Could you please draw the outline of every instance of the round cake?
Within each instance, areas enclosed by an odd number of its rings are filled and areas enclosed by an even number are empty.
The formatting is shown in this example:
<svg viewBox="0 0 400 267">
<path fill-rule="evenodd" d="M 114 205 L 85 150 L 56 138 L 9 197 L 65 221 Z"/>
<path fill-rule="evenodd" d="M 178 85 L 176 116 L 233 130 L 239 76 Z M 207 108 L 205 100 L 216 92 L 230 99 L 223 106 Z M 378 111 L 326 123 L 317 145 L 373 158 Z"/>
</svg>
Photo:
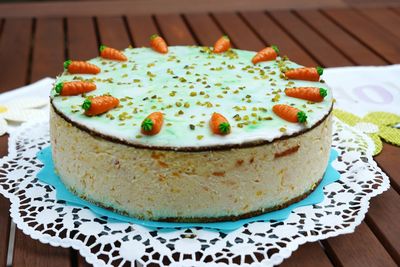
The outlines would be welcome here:
<svg viewBox="0 0 400 267">
<path fill-rule="evenodd" d="M 275 57 L 255 63 L 255 52 L 232 49 L 216 53 L 215 48 L 192 46 L 173 46 L 162 52 L 149 48 L 128 48 L 123 51 L 111 50 L 98 57 L 85 62 L 66 61 L 64 73 L 58 77 L 51 93 L 51 141 L 54 166 L 63 183 L 74 193 L 96 204 L 136 218 L 149 220 L 191 222 L 206 222 L 239 219 L 282 208 L 307 196 L 318 185 L 324 174 L 327 165 L 331 143 L 331 124 L 332 94 L 328 86 L 318 78 L 322 68 L 303 68 L 285 57 Z"/>
</svg>

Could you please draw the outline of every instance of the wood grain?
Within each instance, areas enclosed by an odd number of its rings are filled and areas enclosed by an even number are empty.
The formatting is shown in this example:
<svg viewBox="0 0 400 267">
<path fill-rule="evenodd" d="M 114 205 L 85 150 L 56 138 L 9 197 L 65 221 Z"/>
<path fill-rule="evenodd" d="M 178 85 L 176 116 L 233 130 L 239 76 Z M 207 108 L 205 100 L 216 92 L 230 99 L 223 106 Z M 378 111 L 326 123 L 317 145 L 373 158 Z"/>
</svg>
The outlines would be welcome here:
<svg viewBox="0 0 400 267">
<path fill-rule="evenodd" d="M 281 55 L 287 55 L 290 59 L 299 63 L 306 66 L 313 66 L 317 65 L 316 60 L 308 53 L 294 40 L 287 34 L 288 33 L 273 21 L 271 17 L 263 12 L 245 12 L 241 14 L 246 21 L 247 21 L 248 25 L 258 34 L 265 44 L 269 45 L 274 44 L 278 46 L 280 51 Z"/>
<path fill-rule="evenodd" d="M 318 32 L 320 35 L 334 46 L 336 50 L 341 51 L 349 59 L 355 64 L 360 65 L 385 65 L 387 62 L 368 48 L 355 39 L 348 33 L 341 28 L 330 20 L 320 12 L 316 10 L 303 10 L 296 12 L 308 25 Z"/>
<path fill-rule="evenodd" d="M 210 16 L 209 14 L 202 13 L 200 14 L 186 14 L 185 17 L 192 31 L 196 36 L 200 44 L 206 46 L 213 46 L 217 39 L 223 35 L 223 33 Z"/>
<path fill-rule="evenodd" d="M 97 21 L 99 34 L 100 43 L 117 49 L 124 49 L 131 45 L 131 41 L 128 34 L 123 18 L 119 16 L 120 17 L 98 17 Z"/>
<path fill-rule="evenodd" d="M 328 9 L 323 12 L 328 15 L 333 21 L 349 32 L 371 49 L 391 63 L 400 63 L 400 44 L 399 39 L 392 34 L 389 33 L 384 29 L 370 20 L 357 13 L 356 11 L 347 9 Z"/>
<path fill-rule="evenodd" d="M 333 46 L 318 34 L 312 29 L 304 22 L 292 12 L 284 10 L 286 11 L 274 11 L 270 13 L 275 20 L 296 40 L 301 44 L 302 48 L 312 54 L 323 67 L 329 67 L 336 66 L 334 67 L 351 65 L 354 64 Z"/>
<path fill-rule="evenodd" d="M 9 67 L 2 67 L 0 73 L 0 93 L 7 91 L 19 86 L 25 85 L 27 81 L 28 76 L 30 45 L 32 25 L 32 19 L 7 19 L 4 24 L 2 33 L 2 37 L 0 40 L 0 61 L 3 66 L 11 66 Z"/>
<path fill-rule="evenodd" d="M 151 35 L 156 34 L 160 34 L 151 15 L 137 15 L 135 16 L 129 16 L 128 15 L 127 20 L 132 38 L 133 38 L 133 42 L 136 47 L 144 47 L 142 46 L 148 47 L 149 45 L 149 40 Z"/>
<path fill-rule="evenodd" d="M 193 0 L 189 1 L 183 0 L 137 0 L 133 1 L 125 0 L 115 0 L 111 1 L 61 1 L 58 3 L 54 1 L 48 1 L 32 3 L 3 3 L 0 7 L 0 17 L 8 18 L 9 17 L 61 17 L 66 16 L 70 17 L 77 16 L 91 16 L 95 14 L 99 16 L 114 16 L 124 14 L 168 14 L 186 12 L 198 12 L 202 13 L 207 12 L 234 12 L 238 10 L 247 11 L 253 10 L 280 9 L 284 9 L 288 7 L 304 9 L 306 8 L 335 7 L 342 7 L 346 6 L 343 0 L 318 1 L 312 0 L 282 0 L 278 1 L 274 0 L 217 0 Z"/>
<path fill-rule="evenodd" d="M 63 20 L 60 18 L 41 18 L 36 21 L 36 29 L 34 39 L 31 81 L 33 82 L 46 77 L 54 77 L 63 71 L 63 63 L 65 59 L 64 33 Z"/>
<path fill-rule="evenodd" d="M 237 14 L 233 13 L 215 13 L 214 16 L 216 20 L 221 27 L 224 33 L 226 33 L 231 39 L 234 45 L 238 48 L 246 50 L 258 51 L 265 47 L 265 44 L 258 37 L 245 23 Z"/>
<path fill-rule="evenodd" d="M 400 38 L 400 16 L 394 11 L 390 9 L 386 8 L 360 8 L 356 10 L 360 11 L 359 12 L 370 20 L 371 20 L 375 23 L 394 35 L 398 38 Z"/>
<path fill-rule="evenodd" d="M 388 267 L 393 266 L 397 266 L 393 260 L 379 241 L 374 235 L 365 223 L 362 223 L 357 227 L 355 232 L 351 234 L 351 238 L 348 238 L 349 235 L 343 235 L 322 241 L 335 266 L 348 266 L 357 267 L 374 266 L 378 267 L 383 266 Z"/>
<path fill-rule="evenodd" d="M 195 45 L 196 41 L 190 32 L 189 28 L 186 25 L 183 19 L 180 15 L 176 14 L 169 14 L 167 15 L 157 15 L 156 20 L 160 29 L 161 33 L 164 37 L 169 45 Z"/>
<path fill-rule="evenodd" d="M 318 242 L 311 243 L 307 243 L 300 246 L 298 250 L 297 250 L 287 259 L 279 266 L 282 267 L 316 267 L 314 266 L 323 267 L 328 267 L 333 266 L 329 259 L 323 250 Z"/>
<path fill-rule="evenodd" d="M 388 144 L 384 142 L 382 152 L 374 158 L 378 164 L 385 172 L 390 178 L 391 180 L 392 186 L 399 194 L 400 192 L 400 174 L 399 170 L 400 162 L 400 151 L 399 147 L 392 145 Z"/>
<path fill-rule="evenodd" d="M 34 51 L 33 50 L 32 72 L 30 80 L 34 81 L 47 76 L 54 76 L 61 71 L 65 53 L 64 40 L 63 23 L 62 19 L 38 19 L 36 25 L 36 30 L 33 47 Z M 16 233 L 13 260 L 13 267 L 26 266 L 34 267 L 59 266 L 70 266 L 70 250 L 57 247 L 53 247 L 49 245 L 41 243 L 24 234 L 18 229 Z"/>
<path fill-rule="evenodd" d="M 92 58 L 98 56 L 98 52 L 99 44 L 97 43 L 95 27 L 94 22 L 92 18 L 87 17 L 85 18 L 67 18 L 67 33 L 68 55 L 70 59 L 77 60 L 87 60 Z"/>
<path fill-rule="evenodd" d="M 4 23 L 2 29 L 2 35 L 0 41 L 0 62 L 2 62 L 2 66 L 11 66 L 9 67 L 2 67 L 0 73 L 0 92 L 5 92 L 17 87 L 25 85 L 28 79 L 28 74 L 30 43 L 32 24 L 32 19 L 7 19 Z M 10 229 L 10 224 L 9 209 L 10 205 L 9 200 L 0 195 L 0 266 L 5 266 L 6 262 Z M 4 135 L 0 137 L 0 157 L 7 155 L 8 148 L 7 144 L 8 140 L 8 135 Z"/>
<path fill-rule="evenodd" d="M 368 212 L 366 217 L 366 221 L 373 231 L 378 238 L 382 243 L 386 249 L 395 260 L 398 265 L 400 265 L 400 222 L 399 218 L 400 210 L 400 195 L 392 188 L 378 197 L 372 199 L 370 208 Z"/>
</svg>

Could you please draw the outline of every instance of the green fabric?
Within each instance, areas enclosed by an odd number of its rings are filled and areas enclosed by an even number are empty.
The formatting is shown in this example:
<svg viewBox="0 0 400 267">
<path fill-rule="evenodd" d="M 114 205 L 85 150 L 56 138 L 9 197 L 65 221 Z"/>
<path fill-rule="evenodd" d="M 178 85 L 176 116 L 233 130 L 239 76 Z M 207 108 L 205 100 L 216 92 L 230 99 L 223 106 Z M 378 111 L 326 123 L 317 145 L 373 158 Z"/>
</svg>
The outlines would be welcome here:
<svg viewBox="0 0 400 267">
<path fill-rule="evenodd" d="M 400 129 L 395 128 L 392 126 L 400 122 L 400 116 L 392 113 L 384 112 L 372 112 L 361 118 L 353 114 L 339 109 L 335 109 L 333 113 L 338 119 L 351 126 L 361 131 L 371 137 L 375 145 L 374 156 L 380 153 L 382 149 L 382 139 L 386 142 L 400 147 Z"/>
</svg>

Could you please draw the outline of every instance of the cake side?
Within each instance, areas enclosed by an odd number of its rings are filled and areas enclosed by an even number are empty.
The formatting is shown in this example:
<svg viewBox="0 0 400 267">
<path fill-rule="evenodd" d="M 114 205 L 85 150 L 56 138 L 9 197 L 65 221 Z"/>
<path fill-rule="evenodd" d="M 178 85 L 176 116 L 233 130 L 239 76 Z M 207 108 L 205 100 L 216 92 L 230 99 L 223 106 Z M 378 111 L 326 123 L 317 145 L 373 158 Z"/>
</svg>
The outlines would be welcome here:
<svg viewBox="0 0 400 267">
<path fill-rule="evenodd" d="M 116 210 L 134 217 L 152 220 L 187 221 L 215 221 L 221 218 L 235 218 L 252 215 L 283 206 L 308 194 L 320 180 L 325 170 L 328 160 L 331 141 L 331 114 L 322 120 L 317 126 L 308 131 L 293 137 L 253 147 L 215 151 L 187 152 L 137 148 L 99 138 L 79 129 L 51 109 L 51 139 L 54 163 L 58 174 L 67 187 L 88 200 Z"/>
</svg>

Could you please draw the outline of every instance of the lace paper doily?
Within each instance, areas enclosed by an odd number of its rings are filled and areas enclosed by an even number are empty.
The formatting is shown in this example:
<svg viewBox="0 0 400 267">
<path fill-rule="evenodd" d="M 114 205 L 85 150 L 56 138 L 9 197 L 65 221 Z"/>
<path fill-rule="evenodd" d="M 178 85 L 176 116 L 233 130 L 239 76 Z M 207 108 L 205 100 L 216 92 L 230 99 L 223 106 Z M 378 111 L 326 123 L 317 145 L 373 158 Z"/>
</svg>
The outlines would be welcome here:
<svg viewBox="0 0 400 267">
<path fill-rule="evenodd" d="M 341 234 L 353 232 L 356 226 L 360 224 L 368 210 L 370 198 L 376 196 L 389 188 L 389 179 L 380 169 L 372 158 L 373 144 L 369 138 L 335 119 L 332 147 L 338 151 L 339 156 L 333 165 L 341 175 L 340 180 L 325 187 L 325 201 L 315 205 L 296 208 L 285 221 L 275 222 L 257 222 L 246 224 L 242 227 L 229 233 L 197 227 L 188 229 L 162 230 L 151 230 L 138 225 L 110 220 L 105 217 L 98 217 L 86 208 L 66 205 L 64 201 L 56 201 L 54 188 L 37 180 L 36 175 L 43 165 L 35 157 L 39 150 L 49 145 L 49 126 L 48 121 L 25 124 L 10 135 L 9 146 L 9 155 L 1 160 L 0 181 L 0 192 L 11 201 L 11 216 L 19 229 L 31 237 L 54 246 L 71 247 L 78 250 L 88 262 L 97 266 L 122 266 L 137 263 L 141 265 L 199 266 L 211 264 L 225 266 L 230 265 L 272 266 L 280 263 L 302 244 L 323 239 Z"/>
</svg>

